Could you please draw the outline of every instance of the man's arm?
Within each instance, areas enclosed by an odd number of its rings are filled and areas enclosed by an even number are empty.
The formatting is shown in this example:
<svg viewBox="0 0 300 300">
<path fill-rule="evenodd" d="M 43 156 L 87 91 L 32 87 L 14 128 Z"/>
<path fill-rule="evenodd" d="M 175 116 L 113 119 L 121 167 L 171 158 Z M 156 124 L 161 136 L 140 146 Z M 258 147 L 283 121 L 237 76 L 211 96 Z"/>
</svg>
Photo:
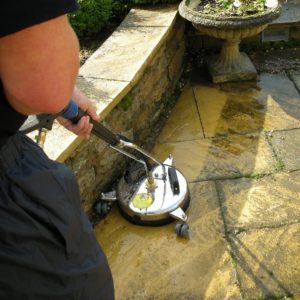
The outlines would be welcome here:
<svg viewBox="0 0 300 300">
<path fill-rule="evenodd" d="M 74 88 L 79 66 L 79 44 L 76 36 L 68 21 L 66 16 L 62 16 L 28 28 L 0 39 L 0 77 L 4 87 L 5 94 L 12 107 L 19 112 L 26 115 L 42 113 L 56 113 L 62 111 L 67 105 L 72 97 L 75 101 L 82 109 L 95 120 L 99 119 L 88 98 L 75 87 Z M 76 126 L 69 121 L 60 118 L 60 122 L 71 131 L 78 135 L 89 137 L 92 127 L 88 117 L 82 117 Z"/>
<path fill-rule="evenodd" d="M 25 29 L 13 34 L 4 37 L 0 39 L 0 77 L 3 84 L 5 93 L 11 105 L 19 112 L 23 114 L 50 113 L 56 113 L 62 110 L 68 103 L 72 96 L 79 65 L 79 46 L 77 38 L 68 21 L 66 16 L 61 16 L 56 18 Z"/>
</svg>

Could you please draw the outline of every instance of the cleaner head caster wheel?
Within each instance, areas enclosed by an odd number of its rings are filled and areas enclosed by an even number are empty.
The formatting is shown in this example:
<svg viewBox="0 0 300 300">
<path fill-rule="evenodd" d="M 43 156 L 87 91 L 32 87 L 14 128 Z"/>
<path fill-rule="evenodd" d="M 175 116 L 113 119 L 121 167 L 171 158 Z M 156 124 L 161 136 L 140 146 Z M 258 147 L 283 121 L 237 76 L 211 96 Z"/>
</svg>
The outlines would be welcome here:
<svg viewBox="0 0 300 300">
<path fill-rule="evenodd" d="M 181 237 L 186 237 L 184 238 L 188 237 L 189 233 L 189 225 L 185 223 L 177 223 L 175 226 L 175 231 L 177 235 Z"/>
<path fill-rule="evenodd" d="M 110 210 L 110 204 L 107 202 L 100 200 L 95 203 L 94 208 L 99 217 L 102 218 L 106 216 Z"/>
</svg>

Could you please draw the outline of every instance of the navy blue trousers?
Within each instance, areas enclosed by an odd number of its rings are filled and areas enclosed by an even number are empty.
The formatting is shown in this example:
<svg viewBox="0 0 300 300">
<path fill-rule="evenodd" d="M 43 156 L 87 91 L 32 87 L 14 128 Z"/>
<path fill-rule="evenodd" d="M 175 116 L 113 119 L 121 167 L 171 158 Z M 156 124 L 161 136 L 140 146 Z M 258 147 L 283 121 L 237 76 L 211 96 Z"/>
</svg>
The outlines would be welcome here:
<svg viewBox="0 0 300 300">
<path fill-rule="evenodd" d="M 72 299 L 89 300 L 109 300 L 114 299 L 114 290 L 112 276 L 105 256 L 95 238 L 91 224 L 82 209 L 78 186 L 74 174 L 64 165 L 51 160 L 46 156 L 40 147 L 25 136 L 18 133 L 9 140 L 0 150 L 0 299 L 15 300 L 37 299 L 66 300 Z"/>
</svg>

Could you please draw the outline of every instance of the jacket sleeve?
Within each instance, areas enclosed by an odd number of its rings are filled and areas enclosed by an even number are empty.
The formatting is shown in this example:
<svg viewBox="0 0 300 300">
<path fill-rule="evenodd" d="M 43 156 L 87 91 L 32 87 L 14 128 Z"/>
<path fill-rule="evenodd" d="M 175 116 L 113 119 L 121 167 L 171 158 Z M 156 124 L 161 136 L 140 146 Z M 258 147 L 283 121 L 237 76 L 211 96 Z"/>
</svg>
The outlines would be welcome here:
<svg viewBox="0 0 300 300">
<path fill-rule="evenodd" d="M 26 28 L 43 22 L 62 15 L 72 12 L 76 11 L 79 7 L 76 0 L 10 0 L 6 1 L 2 0 L 0 3 L 0 37 L 11 34 Z"/>
</svg>

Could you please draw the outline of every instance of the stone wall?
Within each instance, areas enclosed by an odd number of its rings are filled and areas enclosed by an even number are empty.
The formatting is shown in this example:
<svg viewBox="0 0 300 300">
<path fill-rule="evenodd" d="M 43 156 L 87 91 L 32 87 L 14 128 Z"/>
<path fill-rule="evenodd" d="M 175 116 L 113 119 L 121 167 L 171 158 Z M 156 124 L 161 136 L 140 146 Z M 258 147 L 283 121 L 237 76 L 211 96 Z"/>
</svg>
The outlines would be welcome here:
<svg viewBox="0 0 300 300">
<path fill-rule="evenodd" d="M 141 78 L 128 94 L 124 98 L 108 115 L 102 123 L 116 133 L 121 133 L 129 138 L 133 139 L 139 145 L 149 149 L 153 135 L 153 129 L 162 117 L 169 109 L 169 104 L 181 74 L 183 66 L 183 58 L 185 50 L 184 33 L 184 23 L 182 19 L 178 17 L 173 25 L 172 29 L 146 68 Z M 124 170 L 127 162 L 125 157 L 119 154 L 110 148 L 105 143 L 93 136 L 88 141 L 84 141 L 69 157 L 65 162 L 74 171 L 77 176 L 83 200 L 84 209 L 89 213 L 94 202 L 97 198 L 101 191 L 107 191 Z"/>
</svg>

